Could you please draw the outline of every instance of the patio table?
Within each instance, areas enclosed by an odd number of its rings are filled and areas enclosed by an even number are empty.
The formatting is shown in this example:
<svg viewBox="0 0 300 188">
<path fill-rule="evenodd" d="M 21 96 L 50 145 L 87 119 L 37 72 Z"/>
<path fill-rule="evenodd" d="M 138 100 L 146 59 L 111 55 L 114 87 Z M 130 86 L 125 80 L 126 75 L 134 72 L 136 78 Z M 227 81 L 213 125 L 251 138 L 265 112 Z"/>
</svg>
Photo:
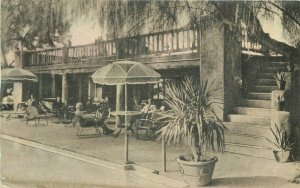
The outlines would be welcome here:
<svg viewBox="0 0 300 188">
<path fill-rule="evenodd" d="M 131 131 L 134 135 L 134 131 L 133 131 L 131 122 L 133 121 L 133 118 L 137 118 L 142 115 L 142 112 L 140 111 L 114 111 L 110 113 L 112 114 L 110 115 L 114 116 L 118 116 L 120 118 L 121 124 L 121 128 L 119 129 L 125 128 L 126 123 L 129 131 L 130 129 Z M 127 122 L 125 122 L 125 114 L 127 117 Z M 117 130 L 115 131 L 119 132 L 122 130 Z M 116 135 L 116 136 L 117 137 L 119 134 Z"/>
</svg>

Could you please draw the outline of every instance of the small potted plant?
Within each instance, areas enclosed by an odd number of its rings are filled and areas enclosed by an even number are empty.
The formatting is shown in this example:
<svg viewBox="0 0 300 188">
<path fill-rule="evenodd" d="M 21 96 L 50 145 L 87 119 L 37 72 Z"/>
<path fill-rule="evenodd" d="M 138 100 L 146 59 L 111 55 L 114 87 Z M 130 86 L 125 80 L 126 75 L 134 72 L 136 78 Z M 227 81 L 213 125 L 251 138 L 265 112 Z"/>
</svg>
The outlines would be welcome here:
<svg viewBox="0 0 300 188">
<path fill-rule="evenodd" d="M 161 113 L 157 120 L 162 123 L 162 128 L 158 131 L 159 135 L 158 139 L 163 139 L 167 144 L 183 142 L 187 145 L 190 150 L 189 154 L 181 155 L 176 159 L 184 180 L 192 186 L 201 186 L 209 184 L 211 181 L 217 157 L 208 154 L 209 149 L 216 150 L 221 152 L 224 151 L 225 143 L 224 133 L 226 128 L 222 122 L 217 116 L 214 110 L 213 105 L 217 103 L 212 87 L 207 81 L 200 81 L 197 79 L 190 77 L 184 77 L 181 82 L 171 82 L 166 85 L 165 90 L 165 102 L 169 110 L 167 110 L 163 113 Z"/>
<path fill-rule="evenodd" d="M 278 96 L 277 99 L 278 100 L 274 102 L 274 109 L 278 111 L 283 111 L 284 109 L 284 107 L 285 101 L 283 96 Z"/>
<path fill-rule="evenodd" d="M 279 88 L 279 90 L 283 90 L 285 89 L 286 81 L 286 80 L 288 76 L 286 72 L 280 72 L 276 71 L 278 72 L 272 76 L 275 78 L 277 85 Z"/>
<path fill-rule="evenodd" d="M 290 72 L 294 72 L 295 68 L 295 64 L 292 62 L 290 62 L 287 66 L 287 71 Z"/>
<path fill-rule="evenodd" d="M 273 151 L 276 161 L 281 162 L 287 162 L 289 158 L 292 147 L 293 144 L 291 144 L 290 139 L 286 132 L 287 131 L 281 131 L 277 125 L 276 123 L 274 127 L 275 128 L 270 128 L 271 131 L 274 138 L 272 139 L 267 138 L 267 139 L 274 147 Z"/>
</svg>

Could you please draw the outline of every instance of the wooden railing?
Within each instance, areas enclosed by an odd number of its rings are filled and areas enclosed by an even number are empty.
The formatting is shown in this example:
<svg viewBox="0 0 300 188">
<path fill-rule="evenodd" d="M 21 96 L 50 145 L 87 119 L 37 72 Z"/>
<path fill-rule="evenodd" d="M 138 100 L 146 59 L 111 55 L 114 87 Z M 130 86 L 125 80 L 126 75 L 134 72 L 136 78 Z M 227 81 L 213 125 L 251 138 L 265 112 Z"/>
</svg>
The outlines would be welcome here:
<svg viewBox="0 0 300 188">
<path fill-rule="evenodd" d="M 256 51 L 262 51 L 262 45 L 259 44 L 259 43 L 248 41 L 242 41 L 242 48 L 247 50 Z"/>
<path fill-rule="evenodd" d="M 197 30 L 188 28 L 179 29 L 133 36 L 104 41 L 97 40 L 93 44 L 51 49 L 32 51 L 27 51 L 28 56 L 27 66 L 33 66 L 57 64 L 79 62 L 83 62 L 93 58 L 110 57 L 117 56 L 117 58 L 127 58 L 143 56 L 149 56 L 165 54 L 170 55 L 171 53 L 184 52 L 190 53 L 191 52 L 196 51 L 198 45 L 197 40 Z"/>
</svg>

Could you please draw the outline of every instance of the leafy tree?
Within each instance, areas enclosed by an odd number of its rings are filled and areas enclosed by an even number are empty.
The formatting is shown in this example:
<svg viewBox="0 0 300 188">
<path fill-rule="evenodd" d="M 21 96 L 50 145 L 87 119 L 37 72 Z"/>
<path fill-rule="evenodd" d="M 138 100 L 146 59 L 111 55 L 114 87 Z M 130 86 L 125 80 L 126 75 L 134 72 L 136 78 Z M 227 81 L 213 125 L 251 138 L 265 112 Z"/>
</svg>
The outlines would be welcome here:
<svg viewBox="0 0 300 188">
<path fill-rule="evenodd" d="M 1 21 L 2 25 L 1 30 L 1 50 L 3 61 L 4 66 L 9 66 L 5 55 L 9 50 L 24 49 L 33 50 L 31 49 L 41 48 L 48 46 L 54 47 L 56 43 L 61 43 L 63 39 L 63 34 L 70 29 L 70 23 L 64 19 L 64 15 L 63 8 L 60 3 L 57 2 L 60 0 L 2 0 L 1 5 Z"/>
<path fill-rule="evenodd" d="M 296 1 L 276 1 L 272 0 L 258 1 L 212 1 L 178 0 L 169 1 L 167 0 L 145 0 L 141 1 L 135 0 L 125 0 L 121 1 L 115 0 L 104 0 L 100 1 L 92 0 L 90 1 L 80 1 L 80 13 L 89 12 L 98 12 L 98 16 L 100 25 L 105 28 L 108 33 L 113 33 L 113 36 L 119 36 L 134 35 L 140 32 L 152 30 L 162 30 L 176 28 L 183 24 L 182 20 L 192 26 L 199 23 L 202 18 L 208 15 L 222 21 L 238 34 L 241 35 L 242 31 L 246 29 L 248 35 L 252 40 L 256 40 L 273 50 L 288 56 L 296 51 L 295 45 L 300 41 L 300 2 Z M 277 41 L 269 37 L 263 30 L 259 20 L 261 16 L 271 21 L 276 14 L 281 17 L 283 25 L 292 40 L 293 46 Z M 73 16 L 79 15 L 77 11 L 73 11 Z M 92 9 L 90 4 L 93 4 Z"/>
</svg>

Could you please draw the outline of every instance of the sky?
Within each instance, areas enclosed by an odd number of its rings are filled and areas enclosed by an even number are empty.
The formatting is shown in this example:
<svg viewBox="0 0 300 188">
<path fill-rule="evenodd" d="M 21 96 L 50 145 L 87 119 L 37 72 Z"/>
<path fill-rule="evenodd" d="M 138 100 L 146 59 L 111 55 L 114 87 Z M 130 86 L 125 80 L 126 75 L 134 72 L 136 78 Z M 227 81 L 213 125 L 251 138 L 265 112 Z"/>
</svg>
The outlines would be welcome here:
<svg viewBox="0 0 300 188">
<path fill-rule="evenodd" d="M 97 38 L 101 35 L 101 30 L 99 24 L 96 19 L 94 19 L 89 22 L 81 20 L 80 22 L 80 20 L 75 23 L 73 23 L 70 29 L 70 31 L 72 46 L 88 44 L 94 43 Z M 287 42 L 282 35 L 282 27 L 280 18 L 276 15 L 273 20 L 266 20 L 262 18 L 260 18 L 261 23 L 263 28 L 266 33 L 269 33 L 272 38 L 282 42 Z"/>
<path fill-rule="evenodd" d="M 94 43 L 97 38 L 101 35 L 101 30 L 99 24 L 96 19 L 94 20 L 92 20 L 89 22 L 81 20 L 82 21 L 77 21 L 74 23 L 72 25 L 70 29 L 71 40 L 72 46 Z"/>
</svg>

